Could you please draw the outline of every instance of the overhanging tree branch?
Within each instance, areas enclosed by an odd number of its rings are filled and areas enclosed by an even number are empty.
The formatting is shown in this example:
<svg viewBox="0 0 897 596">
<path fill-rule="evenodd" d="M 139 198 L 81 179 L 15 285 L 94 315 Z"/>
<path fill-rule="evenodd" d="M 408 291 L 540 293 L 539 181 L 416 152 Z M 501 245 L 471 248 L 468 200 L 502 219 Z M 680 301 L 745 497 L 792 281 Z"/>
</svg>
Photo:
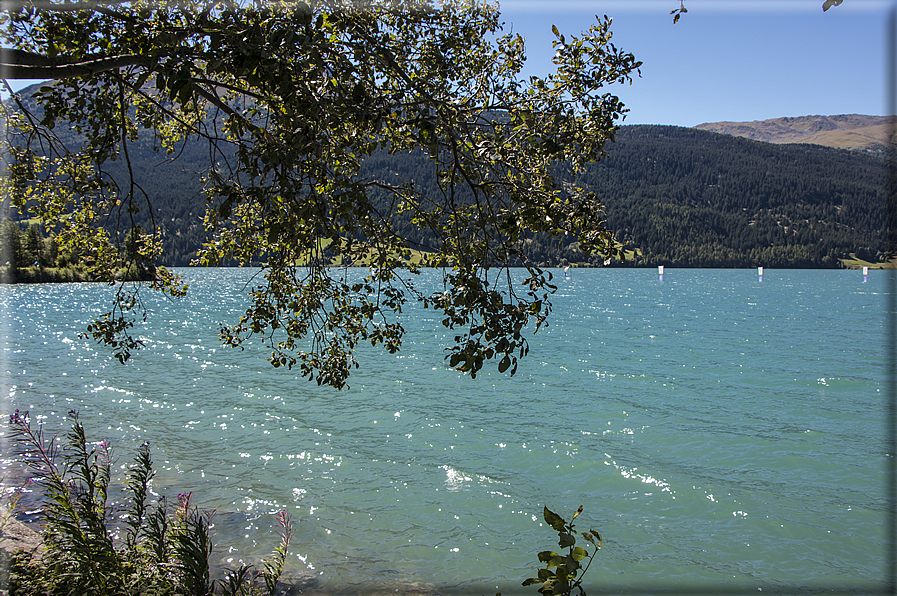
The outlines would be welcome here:
<svg viewBox="0 0 897 596">
<path fill-rule="evenodd" d="M 303 376 L 338 388 L 345 385 L 359 341 L 398 351 L 404 331 L 397 318 L 409 298 L 438 311 L 455 338 L 446 349 L 449 365 L 474 376 L 492 358 L 501 372 L 513 372 L 528 349 L 527 326 L 538 328 L 551 310 L 549 274 L 521 258 L 523 244 L 532 234 L 579 235 L 581 250 L 613 256 L 621 253 L 604 225 L 600 201 L 592 194 L 560 190 L 553 164 L 570 159 L 575 164 L 598 159 L 625 109 L 617 98 L 600 93 L 602 85 L 630 80 L 640 63 L 610 43 L 610 18 L 577 38 L 557 40 L 557 74 L 545 79 L 517 80 L 524 62 L 524 43 L 518 35 L 501 37 L 497 6 L 475 0 L 423 1 L 406 10 L 379 0 L 330 0 L 321 4 L 283 3 L 276 8 L 185 1 L 166 7 L 145 0 L 132 0 L 127 15 L 103 9 L 24 11 L 3 21 L 3 34 L 13 47 L 0 55 L 6 78 L 50 78 L 58 81 L 34 95 L 42 114 L 32 119 L 11 118 L 8 168 L 18 207 L 35 210 L 69 245 L 91 254 L 97 273 L 108 276 L 124 255 L 102 224 L 137 188 L 98 179 L 106 161 L 119 158 L 130 165 L 128 145 L 147 133 L 169 151 L 200 143 L 208 159 L 201 172 L 207 199 L 203 224 L 209 235 L 197 263 L 239 262 L 264 265 L 264 282 L 250 293 L 250 304 L 238 322 L 221 326 L 221 341 L 235 347 L 254 335 L 270 348 L 273 366 L 298 366 Z M 89 328 L 94 338 L 113 346 L 122 361 L 130 356 L 129 315 L 141 302 L 121 293 L 112 311 Z M 364 161 L 390 154 L 426 155 L 426 179 L 365 180 Z M 31 145 L 35 130 L 61 123 L 60 135 L 82 134 L 82 150 L 44 157 Z M 415 271 L 427 264 L 442 267 L 443 289 L 425 296 L 401 270 Z M 366 278 L 351 285 L 326 266 L 324 248 L 342 259 L 371 267 Z M 126 244 L 151 270 L 161 245 L 148 236 Z M 512 287 L 513 276 L 494 274 L 521 264 L 528 269 L 523 293 Z M 150 281 L 159 289 L 179 296 L 182 286 L 171 276 Z M 141 216 L 131 211 L 122 216 L 133 239 Z M 432 251 L 411 261 L 411 248 L 423 246 Z M 153 205 L 148 211 L 157 222 L 168 221 Z M 53 48 L 52 56 L 34 48 Z"/>
<path fill-rule="evenodd" d="M 53 79 L 57 80 L 78 77 L 85 77 L 95 75 L 107 71 L 132 66 L 151 67 L 157 60 L 149 56 L 132 54 L 126 55 L 97 57 L 73 62 L 52 58 L 39 54 L 11 48 L 1 48 L 0 53 L 0 74 L 7 79 Z"/>
</svg>

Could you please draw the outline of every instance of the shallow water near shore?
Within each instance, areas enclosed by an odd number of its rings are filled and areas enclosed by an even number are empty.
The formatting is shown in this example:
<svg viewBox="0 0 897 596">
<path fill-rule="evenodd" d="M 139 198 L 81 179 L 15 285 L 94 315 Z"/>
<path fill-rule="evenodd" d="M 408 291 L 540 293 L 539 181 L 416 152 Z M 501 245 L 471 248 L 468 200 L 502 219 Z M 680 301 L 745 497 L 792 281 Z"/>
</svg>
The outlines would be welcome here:
<svg viewBox="0 0 897 596">
<path fill-rule="evenodd" d="M 642 591 L 660 588 L 685 591 L 876 590 L 884 579 L 886 502 L 886 332 L 887 272 L 811 270 L 765 270 L 762 282 L 754 270 L 665 270 L 607 269 L 556 271 L 559 288 L 549 326 L 539 331 L 513 379 L 490 368 L 473 380 L 448 368 L 442 360 L 448 334 L 437 315 L 414 306 L 405 313 L 406 343 L 395 356 L 363 348 L 349 389 L 340 392 L 304 381 L 295 371 L 271 368 L 257 343 L 242 352 L 225 348 L 216 341 L 219 325 L 239 318 L 253 271 L 229 269 L 182 269 L 192 289 L 181 302 L 147 295 L 150 318 L 140 333 L 148 346 L 122 367 L 109 351 L 78 335 L 109 304 L 111 289 L 96 283 L 1 286 L 4 411 L 28 410 L 56 433 L 66 430 L 65 413 L 77 409 L 91 438 L 111 440 L 120 472 L 141 442 L 150 441 L 157 472 L 155 491 L 172 497 L 193 490 L 197 504 L 216 509 L 216 563 L 257 563 L 277 544 L 271 514 L 287 508 L 295 524 L 289 572 L 315 576 L 315 589 L 344 593 L 422 585 L 446 594 L 537 593 L 519 584 L 538 567 L 537 552 L 556 547 L 556 536 L 541 519 L 544 504 L 566 517 L 583 504 L 578 530 L 596 529 L 606 541 L 590 570 L 587 591 Z M 11 466 L 8 427 L 3 423 L 5 467 Z M 419 283 L 436 288 L 436 276 L 427 271 Z"/>
</svg>

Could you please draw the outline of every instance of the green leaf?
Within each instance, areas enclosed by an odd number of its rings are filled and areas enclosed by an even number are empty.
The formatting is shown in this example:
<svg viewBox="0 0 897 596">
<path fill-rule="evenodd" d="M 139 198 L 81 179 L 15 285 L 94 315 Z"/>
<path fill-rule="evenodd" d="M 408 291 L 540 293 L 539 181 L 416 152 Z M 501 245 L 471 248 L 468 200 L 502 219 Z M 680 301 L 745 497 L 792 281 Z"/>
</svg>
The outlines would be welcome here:
<svg viewBox="0 0 897 596">
<path fill-rule="evenodd" d="M 559 535 L 559 546 L 562 548 L 566 548 L 574 545 L 576 541 L 574 536 L 570 534 L 562 531 Z"/>
<path fill-rule="evenodd" d="M 552 579 L 556 578 L 556 575 L 548 569 L 543 568 L 538 570 L 538 576 L 539 580 L 543 582 Z"/>
<path fill-rule="evenodd" d="M 549 562 L 552 558 L 560 556 L 558 554 L 552 551 L 543 551 L 538 554 L 538 560 L 541 562 Z"/>
<path fill-rule="evenodd" d="M 362 102 L 365 97 L 365 90 L 363 85 L 359 81 L 354 87 L 352 93 L 353 99 L 358 103 Z"/>
<path fill-rule="evenodd" d="M 563 532 L 565 528 L 565 520 L 555 513 L 551 511 L 545 505 L 543 513 L 543 516 L 546 522 L 555 530 L 559 532 Z"/>
<path fill-rule="evenodd" d="M 576 546 L 572 551 L 571 555 L 576 561 L 580 561 L 588 557 L 588 552 L 584 548 Z"/>
<path fill-rule="evenodd" d="M 229 218 L 231 214 L 231 210 L 233 202 L 233 197 L 230 197 L 223 202 L 219 207 L 219 216 L 223 219 Z"/>
<path fill-rule="evenodd" d="M 277 239 L 283 228 L 282 224 L 273 224 L 268 230 L 267 239 L 268 243 L 272 244 L 276 243 Z"/>
<path fill-rule="evenodd" d="M 503 374 L 509 367 L 511 363 L 510 358 L 506 355 L 500 362 L 498 366 L 498 371 Z"/>
<path fill-rule="evenodd" d="M 553 593 L 563 595 L 570 595 L 571 588 L 567 579 L 566 575 L 558 578 L 558 580 L 555 586 L 553 586 Z"/>
</svg>

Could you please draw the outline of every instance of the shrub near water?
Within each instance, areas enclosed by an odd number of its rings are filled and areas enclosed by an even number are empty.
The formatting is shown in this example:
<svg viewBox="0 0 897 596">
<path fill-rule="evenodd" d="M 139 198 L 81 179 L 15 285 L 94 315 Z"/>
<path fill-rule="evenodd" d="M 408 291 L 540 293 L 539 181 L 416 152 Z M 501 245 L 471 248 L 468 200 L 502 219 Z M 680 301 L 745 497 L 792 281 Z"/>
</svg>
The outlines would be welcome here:
<svg viewBox="0 0 897 596">
<path fill-rule="evenodd" d="M 191 493 L 179 495 L 176 504 L 170 507 L 164 498 L 148 502 L 149 484 L 154 475 L 148 443 L 141 445 L 127 475 L 124 539 L 117 539 L 111 529 L 110 508 L 107 503 L 113 450 L 107 442 L 89 443 L 76 411 L 69 412 L 73 425 L 62 441 L 45 437 L 40 427 L 32 427 L 28 414 L 17 411 L 9 417 L 13 436 L 20 448 L 20 456 L 37 477 L 45 492 L 43 541 L 46 550 L 40 558 L 29 561 L 20 556 L 14 561 L 10 576 L 10 593 L 20 595 L 55 594 L 82 594 L 99 595 L 144 594 L 206 596 L 219 593 L 227 596 L 275 594 L 285 561 L 291 534 L 291 522 L 285 510 L 276 516 L 281 526 L 281 540 L 270 561 L 264 562 L 262 572 L 255 572 L 245 564 L 222 580 L 210 580 L 209 557 L 213 548 L 210 532 L 211 512 L 200 510 L 193 503 Z"/>
<path fill-rule="evenodd" d="M 526 586 L 540 584 L 539 592 L 546 596 L 569 596 L 575 591 L 580 596 L 585 596 L 586 592 L 582 586 L 585 574 L 602 544 L 602 539 L 596 531 L 582 532 L 581 536 L 593 545 L 594 549 L 590 554 L 585 548 L 576 545 L 576 535 L 573 522 L 584 510 L 581 505 L 568 522 L 544 506 L 543 516 L 546 522 L 554 530 L 558 532 L 558 543 L 561 549 L 567 549 L 566 554 L 559 554 L 553 551 L 543 551 L 538 554 L 538 559 L 546 566 L 539 569 L 536 577 L 526 579 L 522 585 Z M 588 559 L 584 567 L 581 561 Z"/>
</svg>

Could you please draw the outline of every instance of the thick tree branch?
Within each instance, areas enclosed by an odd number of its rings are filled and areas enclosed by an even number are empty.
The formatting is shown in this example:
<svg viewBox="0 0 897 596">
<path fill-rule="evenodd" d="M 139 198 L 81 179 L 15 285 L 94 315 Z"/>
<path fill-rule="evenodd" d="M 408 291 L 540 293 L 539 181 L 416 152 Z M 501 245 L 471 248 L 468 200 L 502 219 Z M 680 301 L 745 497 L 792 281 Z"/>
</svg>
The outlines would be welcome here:
<svg viewBox="0 0 897 596">
<path fill-rule="evenodd" d="M 134 54 L 106 57 L 99 57 L 72 63 L 56 60 L 40 54 L 3 47 L 0 51 L 0 72 L 5 79 L 61 79 L 73 77 L 88 76 L 111 70 L 129 66 L 140 66 L 149 67 L 153 65 L 155 58 L 149 56 Z"/>
<path fill-rule="evenodd" d="M 58 12 L 74 12 L 87 10 L 98 11 L 108 10 L 107 6 L 116 6 L 128 3 L 131 0 L 106 0 L 102 2 L 55 2 L 47 0 L 4 0 L 3 5 L 3 10 L 10 11 L 16 11 L 28 8 Z"/>
</svg>

